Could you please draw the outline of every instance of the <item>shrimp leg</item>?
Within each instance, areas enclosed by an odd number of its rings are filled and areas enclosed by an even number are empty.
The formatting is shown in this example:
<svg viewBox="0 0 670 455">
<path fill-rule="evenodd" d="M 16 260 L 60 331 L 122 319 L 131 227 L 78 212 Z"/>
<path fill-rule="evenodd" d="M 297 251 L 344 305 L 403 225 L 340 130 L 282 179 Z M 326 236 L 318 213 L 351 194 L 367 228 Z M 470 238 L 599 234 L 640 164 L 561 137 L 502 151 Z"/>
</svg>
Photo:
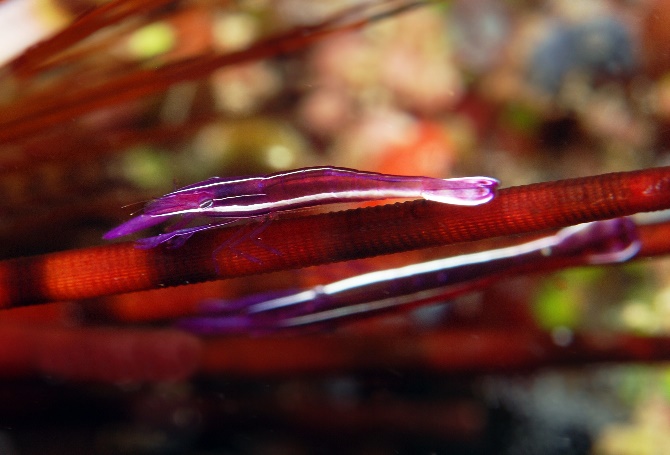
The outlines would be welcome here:
<svg viewBox="0 0 670 455">
<path fill-rule="evenodd" d="M 166 242 L 170 248 L 179 248 L 195 233 L 211 229 L 222 227 L 237 222 L 237 219 L 224 219 L 226 220 L 199 226 L 183 228 L 174 230 L 155 236 L 138 239 L 135 244 L 136 248 L 143 249 L 150 249 Z"/>
</svg>

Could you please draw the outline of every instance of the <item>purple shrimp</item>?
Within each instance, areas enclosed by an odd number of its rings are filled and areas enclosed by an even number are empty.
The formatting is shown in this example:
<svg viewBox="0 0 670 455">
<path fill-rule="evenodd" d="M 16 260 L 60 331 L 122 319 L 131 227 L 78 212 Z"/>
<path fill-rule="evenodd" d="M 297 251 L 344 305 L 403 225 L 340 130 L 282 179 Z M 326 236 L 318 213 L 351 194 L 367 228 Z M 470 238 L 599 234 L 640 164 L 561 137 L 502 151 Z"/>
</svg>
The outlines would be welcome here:
<svg viewBox="0 0 670 455">
<path fill-rule="evenodd" d="M 181 244 L 194 233 L 232 223 L 240 219 L 265 217 L 280 212 L 326 204 L 396 198 L 421 198 L 442 203 L 470 206 L 486 203 L 493 198 L 499 182 L 493 178 L 483 177 L 472 177 L 445 179 L 411 176 L 398 176 L 333 167 L 312 167 L 260 176 L 227 178 L 213 177 L 198 183 L 186 186 L 165 195 L 147 204 L 141 214 L 107 232 L 102 238 L 111 239 L 128 235 L 159 224 L 181 214 L 182 220 L 163 234 L 139 240 L 139 247 L 150 248 L 169 241 Z M 198 217 L 207 219 L 211 223 L 190 227 L 182 227 Z"/>
<path fill-rule="evenodd" d="M 634 222 L 626 217 L 611 220 L 588 223 L 566 228 L 553 235 L 518 245 L 421 263 L 369 273 L 299 291 L 281 291 L 248 296 L 235 301 L 210 301 L 203 303 L 201 311 L 204 315 L 180 320 L 177 326 L 198 333 L 208 334 L 225 333 L 242 333 L 252 331 L 275 331 L 283 328 L 332 324 L 338 320 L 355 318 L 396 308 L 409 304 L 426 303 L 445 298 L 488 278 L 502 276 L 504 272 L 520 267 L 547 265 L 550 261 L 569 259 L 572 264 L 597 264 L 621 262 L 633 257 L 641 247 Z"/>
</svg>

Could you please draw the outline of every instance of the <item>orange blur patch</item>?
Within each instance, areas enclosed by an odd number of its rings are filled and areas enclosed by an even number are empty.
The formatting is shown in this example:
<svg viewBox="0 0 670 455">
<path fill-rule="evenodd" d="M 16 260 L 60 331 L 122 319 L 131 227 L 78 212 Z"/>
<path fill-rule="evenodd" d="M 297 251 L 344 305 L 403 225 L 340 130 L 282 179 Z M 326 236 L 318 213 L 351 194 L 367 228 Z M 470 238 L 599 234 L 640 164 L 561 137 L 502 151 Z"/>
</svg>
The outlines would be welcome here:
<svg viewBox="0 0 670 455">
<path fill-rule="evenodd" d="M 176 41 L 177 47 L 168 54 L 167 59 L 175 60 L 186 58 L 196 57 L 211 50 L 213 38 L 212 33 L 211 12 L 202 7 L 197 8 L 186 9 L 170 17 L 169 22 L 173 27 L 177 35 Z"/>
<path fill-rule="evenodd" d="M 442 126 L 429 122 L 419 122 L 413 129 L 406 141 L 388 146 L 382 154 L 379 162 L 375 170 L 382 173 L 401 175 L 420 175 L 434 177 L 443 177 L 449 174 L 453 165 L 455 152 L 455 147 L 448 134 Z"/>
</svg>

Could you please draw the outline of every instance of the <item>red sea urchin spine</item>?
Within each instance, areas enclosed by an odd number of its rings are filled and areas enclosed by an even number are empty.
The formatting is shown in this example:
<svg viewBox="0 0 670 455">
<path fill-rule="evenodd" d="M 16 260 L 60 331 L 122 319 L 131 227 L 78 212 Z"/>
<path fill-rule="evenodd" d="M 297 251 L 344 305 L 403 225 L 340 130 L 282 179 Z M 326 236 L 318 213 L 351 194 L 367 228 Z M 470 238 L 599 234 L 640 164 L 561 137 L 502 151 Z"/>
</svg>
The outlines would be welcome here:
<svg viewBox="0 0 670 455">
<path fill-rule="evenodd" d="M 0 142 L 6 144 L 49 129 L 100 108 L 106 108 L 165 91 L 173 84 L 205 77 L 218 68 L 273 57 L 305 48 L 323 38 L 335 34 L 359 29 L 379 20 L 422 6 L 423 2 L 409 2 L 382 4 L 380 11 L 372 7 L 381 5 L 365 5 L 351 8 L 319 24 L 301 27 L 269 36 L 252 44 L 248 48 L 219 55 L 208 53 L 195 58 L 176 61 L 154 69 L 141 69 L 77 89 L 73 88 L 69 81 L 31 97 L 19 100 L 0 111 Z M 50 52 L 67 49 L 69 45 L 113 20 L 125 17 L 125 8 L 146 9 L 131 2 L 120 1 L 106 7 L 102 6 L 81 17 L 72 30 L 68 29 L 55 37 L 55 42 L 42 43 L 26 57 L 20 58 L 16 65 L 27 70 L 32 64 L 36 66 Z M 155 0 L 151 4 L 156 8 L 160 7 L 161 1 Z"/>
<path fill-rule="evenodd" d="M 68 251 L 0 262 L 0 309 L 49 301 L 72 300 L 309 266 L 456 243 L 557 228 L 580 223 L 670 208 L 670 166 L 638 171 L 616 173 L 515 187 L 501 190 L 493 202 L 477 207 L 457 207 L 420 200 L 405 203 L 292 218 L 275 219 L 263 233 L 263 243 L 279 251 L 280 256 L 252 242 L 241 243 L 237 248 L 260 260 L 256 262 L 223 248 L 213 259 L 212 252 L 240 228 L 224 228 L 203 233 L 180 249 L 138 250 L 130 243 Z"/>
</svg>

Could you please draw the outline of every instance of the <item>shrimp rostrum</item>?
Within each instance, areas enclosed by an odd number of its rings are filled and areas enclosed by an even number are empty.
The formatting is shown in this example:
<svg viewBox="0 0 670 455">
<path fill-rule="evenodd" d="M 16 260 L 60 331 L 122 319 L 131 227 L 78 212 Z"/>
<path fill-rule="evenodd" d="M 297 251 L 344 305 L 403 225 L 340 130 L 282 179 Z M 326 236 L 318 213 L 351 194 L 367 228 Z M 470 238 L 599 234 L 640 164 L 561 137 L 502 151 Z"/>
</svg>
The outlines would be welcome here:
<svg viewBox="0 0 670 455">
<path fill-rule="evenodd" d="M 479 205 L 491 200 L 499 183 L 496 179 L 485 177 L 471 177 L 444 179 L 426 177 L 389 175 L 343 168 L 325 166 L 299 169 L 260 176 L 224 178 L 215 177 L 180 188 L 148 203 L 140 214 L 106 233 L 103 238 L 112 239 L 128 235 L 180 217 L 180 221 L 166 229 L 166 233 L 142 239 L 138 243 L 138 247 L 149 248 L 168 242 L 173 246 L 180 246 L 194 233 L 232 223 L 242 219 L 267 217 L 276 213 L 327 204 L 399 198 L 420 198 L 441 203 L 469 206 Z M 207 223 L 195 226 L 184 227 L 197 218 L 204 218 Z"/>
</svg>

